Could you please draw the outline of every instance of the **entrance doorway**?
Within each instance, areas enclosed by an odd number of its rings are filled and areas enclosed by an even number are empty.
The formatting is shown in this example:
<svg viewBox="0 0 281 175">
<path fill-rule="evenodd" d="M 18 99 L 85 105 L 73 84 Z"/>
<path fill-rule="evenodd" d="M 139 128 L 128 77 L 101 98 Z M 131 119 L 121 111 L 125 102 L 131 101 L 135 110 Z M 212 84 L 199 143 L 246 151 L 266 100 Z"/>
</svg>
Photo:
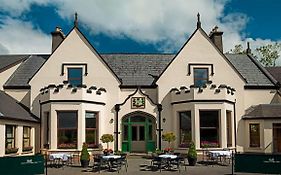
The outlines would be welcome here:
<svg viewBox="0 0 281 175">
<path fill-rule="evenodd" d="M 281 123 L 277 123 L 279 124 L 273 124 L 273 152 L 276 153 L 281 153 Z"/>
<path fill-rule="evenodd" d="M 155 118 L 149 114 L 142 112 L 134 112 L 136 113 L 131 113 L 123 117 L 122 122 L 122 151 L 129 152 L 143 152 L 154 151 L 155 149 L 155 140 L 156 136 L 155 125 Z"/>
</svg>

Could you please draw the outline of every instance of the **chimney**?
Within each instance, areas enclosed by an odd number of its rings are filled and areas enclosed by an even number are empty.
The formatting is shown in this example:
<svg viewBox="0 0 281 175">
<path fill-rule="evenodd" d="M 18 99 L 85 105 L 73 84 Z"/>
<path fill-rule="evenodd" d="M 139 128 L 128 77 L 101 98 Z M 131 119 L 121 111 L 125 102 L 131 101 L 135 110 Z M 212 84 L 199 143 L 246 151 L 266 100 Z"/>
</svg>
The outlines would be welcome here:
<svg viewBox="0 0 281 175">
<path fill-rule="evenodd" d="M 60 27 L 57 26 L 55 29 L 55 31 L 51 32 L 52 38 L 52 54 L 54 51 L 63 40 L 64 40 L 65 36 Z"/>
<path fill-rule="evenodd" d="M 209 36 L 212 42 L 217 46 L 219 50 L 223 53 L 223 47 L 222 38 L 223 32 L 219 31 L 217 26 L 215 26 L 210 33 Z"/>
</svg>

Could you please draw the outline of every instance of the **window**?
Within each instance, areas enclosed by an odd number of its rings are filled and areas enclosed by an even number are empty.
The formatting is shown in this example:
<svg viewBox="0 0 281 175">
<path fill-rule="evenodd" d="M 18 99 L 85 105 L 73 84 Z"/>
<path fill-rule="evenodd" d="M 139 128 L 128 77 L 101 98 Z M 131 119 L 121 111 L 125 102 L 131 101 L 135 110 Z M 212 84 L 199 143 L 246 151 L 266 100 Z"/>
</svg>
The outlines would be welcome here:
<svg viewBox="0 0 281 175">
<path fill-rule="evenodd" d="M 87 143 L 89 148 L 92 148 L 97 146 L 98 144 L 98 133 L 97 135 L 98 127 L 97 116 L 98 116 L 96 112 L 86 112 L 85 116 L 86 120 L 86 143 Z"/>
<path fill-rule="evenodd" d="M 82 85 L 82 68 L 68 68 L 68 79 L 69 85 L 70 83 L 73 87 L 74 86 Z"/>
<path fill-rule="evenodd" d="M 190 142 L 191 142 L 192 137 L 191 122 L 191 112 L 189 111 L 185 111 L 183 112 L 179 112 L 179 117 L 180 133 L 180 143 L 179 147 L 188 147 Z"/>
<path fill-rule="evenodd" d="M 260 125 L 258 124 L 251 124 L 249 125 L 250 137 L 250 147 L 260 147 Z"/>
<path fill-rule="evenodd" d="M 219 111 L 199 111 L 200 119 L 200 144 L 201 148 L 214 147 L 219 147 Z"/>
<path fill-rule="evenodd" d="M 208 68 L 194 68 L 194 84 L 196 87 L 200 87 L 204 85 L 208 82 Z"/>
<path fill-rule="evenodd" d="M 6 141 L 6 147 L 4 148 L 8 149 L 15 148 L 15 134 L 16 126 L 10 125 L 6 125 L 5 140 L 6 138 L 5 143 Z"/>
<path fill-rule="evenodd" d="M 77 148 L 77 112 L 75 111 L 59 111 L 58 113 L 57 111 L 58 121 L 58 148 L 69 149 Z"/>
<path fill-rule="evenodd" d="M 29 127 L 25 127 L 24 125 L 23 130 L 23 148 L 26 148 L 31 146 L 31 128 Z"/>
<path fill-rule="evenodd" d="M 232 147 L 232 123 L 231 119 L 232 121 L 231 115 L 231 111 L 226 111 L 226 117 L 227 131 L 227 147 Z"/>
</svg>

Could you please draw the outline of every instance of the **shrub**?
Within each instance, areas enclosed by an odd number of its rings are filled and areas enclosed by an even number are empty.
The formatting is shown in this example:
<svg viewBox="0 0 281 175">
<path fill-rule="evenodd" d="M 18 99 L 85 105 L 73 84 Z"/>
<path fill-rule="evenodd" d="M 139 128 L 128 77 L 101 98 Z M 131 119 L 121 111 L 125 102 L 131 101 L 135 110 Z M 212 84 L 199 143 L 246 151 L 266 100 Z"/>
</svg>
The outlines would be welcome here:
<svg viewBox="0 0 281 175">
<path fill-rule="evenodd" d="M 197 153 L 194 142 L 191 142 L 190 145 L 190 147 L 189 147 L 187 156 L 190 158 L 195 158 L 193 159 L 197 158 Z"/>
<path fill-rule="evenodd" d="M 87 148 L 88 150 L 88 145 L 85 143 L 83 143 L 82 149 L 81 153 L 80 160 L 90 160 L 90 156 L 88 151 Z"/>
</svg>

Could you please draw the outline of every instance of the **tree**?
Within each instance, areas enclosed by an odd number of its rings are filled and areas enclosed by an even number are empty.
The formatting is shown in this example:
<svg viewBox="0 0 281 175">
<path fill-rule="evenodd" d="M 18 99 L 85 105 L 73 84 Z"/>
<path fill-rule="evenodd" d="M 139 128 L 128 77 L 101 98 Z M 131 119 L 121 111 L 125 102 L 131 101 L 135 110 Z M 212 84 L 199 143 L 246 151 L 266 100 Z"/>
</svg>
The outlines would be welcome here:
<svg viewBox="0 0 281 175">
<path fill-rule="evenodd" d="M 233 50 L 232 48 L 229 52 L 229 53 L 238 54 L 245 54 L 246 52 L 246 51 L 241 44 L 237 44 L 239 45 L 235 45 Z"/>
<path fill-rule="evenodd" d="M 100 139 L 102 142 L 107 144 L 107 150 L 109 146 L 109 142 L 113 142 L 114 138 L 113 140 L 113 135 L 111 134 L 103 134 Z"/>
<path fill-rule="evenodd" d="M 169 147 L 171 147 L 171 142 L 175 141 L 176 139 L 176 137 L 174 133 L 172 132 L 166 132 L 168 133 L 164 133 L 162 136 L 162 138 L 163 140 L 168 142 L 169 143 Z"/>
<path fill-rule="evenodd" d="M 270 66 L 276 66 L 276 61 L 280 55 L 279 54 L 281 50 L 281 43 L 277 43 L 277 42 L 273 44 L 268 44 L 264 46 L 259 46 L 261 47 L 256 48 L 257 54 L 258 52 L 259 59 L 258 59 L 263 65 L 267 67 Z"/>
</svg>

